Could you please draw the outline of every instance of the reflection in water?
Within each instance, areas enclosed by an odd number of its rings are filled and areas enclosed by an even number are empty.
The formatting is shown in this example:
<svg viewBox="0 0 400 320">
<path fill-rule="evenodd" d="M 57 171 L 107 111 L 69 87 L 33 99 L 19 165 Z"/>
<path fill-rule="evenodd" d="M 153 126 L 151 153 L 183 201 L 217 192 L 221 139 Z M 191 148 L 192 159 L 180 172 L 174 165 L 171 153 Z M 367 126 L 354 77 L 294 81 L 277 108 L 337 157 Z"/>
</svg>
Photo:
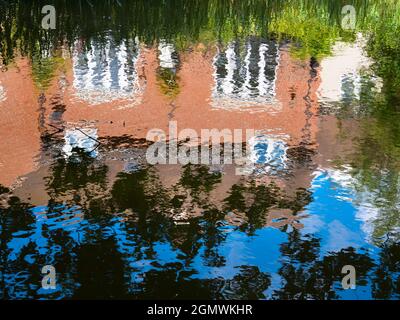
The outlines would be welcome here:
<svg viewBox="0 0 400 320">
<path fill-rule="evenodd" d="M 163 41 L 161 41 L 158 47 L 158 49 L 160 52 L 159 59 L 160 63 L 160 67 L 164 69 L 172 69 L 175 73 L 178 62 L 177 54 L 175 50 L 174 45 L 170 43 L 166 43 L 164 39 Z"/>
<path fill-rule="evenodd" d="M 77 6 L 54 0 L 59 13 L 57 30 L 46 32 L 31 21 L 40 21 L 41 0 L 13 1 L 0 4 L 0 137 L 0 298 L 5 299 L 129 299 L 400 299 L 400 221 L 399 82 L 398 22 L 399 4 L 375 4 L 354 0 L 359 18 L 355 32 L 344 32 L 340 27 L 341 3 L 328 1 L 258 1 L 196 1 L 171 3 L 163 1 L 99 1 L 94 6 L 84 1 Z M 205 129 L 255 129 L 258 135 L 241 146 L 251 150 L 248 176 L 236 176 L 236 165 L 148 165 L 144 155 L 147 147 L 146 134 L 152 128 L 165 128 L 172 119 L 182 128 Z M 51 291 L 40 288 L 43 265 L 53 265 L 57 272 L 57 288 Z M 341 284 L 343 265 L 353 265 L 357 271 L 357 289 L 344 291 Z"/>
<path fill-rule="evenodd" d="M 159 67 L 157 73 L 157 75 L 162 92 L 167 96 L 174 97 L 179 93 L 179 79 L 177 74 L 179 66 L 179 59 L 178 54 L 175 48 L 174 44 L 166 42 L 163 38 L 160 42 L 158 46 L 159 56 L 158 54 Z"/>
<path fill-rule="evenodd" d="M 254 137 L 249 141 L 250 147 L 252 151 L 251 158 L 251 162 L 257 165 L 263 165 L 262 172 L 269 174 L 275 174 L 284 171 L 287 167 L 287 151 L 288 147 L 284 140 L 279 136 L 275 137 L 270 135 L 259 135 Z"/>
<path fill-rule="evenodd" d="M 279 55 L 278 44 L 273 41 L 262 40 L 255 38 L 249 38 L 244 45 L 237 41 L 230 42 L 225 49 L 218 49 L 221 50 L 214 59 L 215 77 L 215 86 L 213 94 L 213 108 L 236 109 L 249 107 L 255 110 L 259 109 L 264 110 L 268 105 L 270 110 L 279 107 L 270 105 L 278 104 L 275 100 L 277 71 L 279 64 Z"/>
<path fill-rule="evenodd" d="M 65 144 L 63 148 L 63 151 L 68 157 L 71 156 L 74 149 L 80 149 L 94 157 L 98 156 L 97 155 L 96 146 L 98 144 L 97 139 L 97 130 L 94 128 L 84 128 L 80 129 L 77 128 L 73 129 L 67 129 L 65 133 Z"/>
<path fill-rule="evenodd" d="M 3 86 L 2 86 L 0 82 L 0 102 L 2 102 L 6 100 L 7 98 L 6 93 Z"/>
<path fill-rule="evenodd" d="M 354 44 L 350 44 L 341 42 L 336 43 L 333 49 L 333 55 L 323 60 L 321 64 L 321 76 L 322 80 L 319 92 L 321 102 L 331 104 L 337 102 L 342 102 L 351 104 L 354 100 L 359 101 L 361 97 L 362 91 L 374 90 L 378 92 L 381 85 L 380 80 L 375 77 L 369 72 L 372 62 L 366 55 L 361 48 L 365 46 L 365 40 L 359 35 L 357 40 Z M 369 82 L 373 81 L 372 88 L 368 86 Z"/>
<path fill-rule="evenodd" d="M 76 89 L 76 96 L 90 104 L 94 105 L 108 102 L 116 100 L 129 100 L 136 101 L 139 97 L 142 90 L 142 85 L 139 78 L 137 65 L 140 55 L 140 51 L 139 46 L 136 41 L 130 40 L 124 40 L 118 43 L 111 37 L 107 37 L 105 43 L 97 43 L 92 40 L 87 47 L 83 41 L 76 41 L 73 56 L 74 88 Z"/>
</svg>

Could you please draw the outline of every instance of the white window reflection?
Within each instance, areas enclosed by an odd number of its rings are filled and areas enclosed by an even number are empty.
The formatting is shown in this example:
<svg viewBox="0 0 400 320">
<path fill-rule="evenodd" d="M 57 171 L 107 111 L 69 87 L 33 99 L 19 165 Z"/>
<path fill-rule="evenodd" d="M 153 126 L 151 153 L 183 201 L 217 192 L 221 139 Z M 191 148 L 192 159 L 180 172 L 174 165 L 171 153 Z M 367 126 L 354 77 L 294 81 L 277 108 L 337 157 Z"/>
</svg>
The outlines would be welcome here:
<svg viewBox="0 0 400 320">
<path fill-rule="evenodd" d="M 64 154 L 68 157 L 72 156 L 74 150 L 80 149 L 89 154 L 93 158 L 98 156 L 98 152 L 97 150 L 98 144 L 97 140 L 98 136 L 97 129 L 95 128 L 75 128 L 71 129 L 67 129 L 64 136 L 65 144 L 63 148 Z"/>
<path fill-rule="evenodd" d="M 263 135 L 258 135 L 250 139 L 249 143 L 251 152 L 250 157 L 251 162 L 255 165 L 256 172 L 268 173 L 273 174 L 278 173 L 284 171 L 287 167 L 287 152 L 288 148 L 287 144 L 284 139 L 284 137 L 265 134 L 261 134 Z"/>
<path fill-rule="evenodd" d="M 137 100 L 143 90 L 137 71 L 137 66 L 140 50 L 138 42 L 131 40 L 124 40 L 117 42 L 110 37 L 103 43 L 96 42 L 92 40 L 90 43 L 90 49 L 83 48 L 83 44 L 78 41 L 75 45 L 75 49 L 73 55 L 74 86 L 77 97 L 93 105 L 110 102 L 117 100 Z"/>
<path fill-rule="evenodd" d="M 160 66 L 160 67 L 166 69 L 170 69 L 176 71 L 176 70 L 178 63 L 178 56 L 175 48 L 173 44 L 169 43 L 164 40 L 161 40 L 158 47 L 159 53 L 159 57 L 158 55 Z"/>
<path fill-rule="evenodd" d="M 214 71 L 215 86 L 213 90 L 213 101 L 212 105 L 214 108 L 239 109 L 244 107 L 264 109 L 266 108 L 279 110 L 279 105 L 275 98 L 276 94 L 276 82 L 277 70 L 279 66 L 279 47 L 277 43 L 273 41 L 263 40 L 256 38 L 251 38 L 243 45 L 237 41 L 233 41 L 228 44 L 226 48 L 219 52 L 214 59 Z"/>
<path fill-rule="evenodd" d="M 6 100 L 7 99 L 6 92 L 4 88 L 1 84 L 0 82 L 0 102 L 2 102 Z"/>
<path fill-rule="evenodd" d="M 321 101 L 326 103 L 335 102 L 348 102 L 360 100 L 362 90 L 364 86 L 369 86 L 373 85 L 373 88 L 379 91 L 381 87 L 381 80 L 370 74 L 363 76 L 363 71 L 370 69 L 371 63 L 371 59 L 366 56 L 364 51 L 365 41 L 361 35 L 359 35 L 357 41 L 354 43 L 337 42 L 332 49 L 332 56 L 324 58 L 321 62 L 321 83 L 318 92 Z"/>
</svg>

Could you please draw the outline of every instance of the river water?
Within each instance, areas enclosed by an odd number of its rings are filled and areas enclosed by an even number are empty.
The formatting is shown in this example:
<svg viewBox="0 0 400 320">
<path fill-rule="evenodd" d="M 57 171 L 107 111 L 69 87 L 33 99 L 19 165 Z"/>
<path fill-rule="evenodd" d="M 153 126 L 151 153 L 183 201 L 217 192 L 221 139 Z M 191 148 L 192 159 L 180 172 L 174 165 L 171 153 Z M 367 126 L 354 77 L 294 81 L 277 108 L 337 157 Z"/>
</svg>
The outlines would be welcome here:
<svg viewBox="0 0 400 320">
<path fill-rule="evenodd" d="M 56 29 L 47 31 L 41 27 L 43 1 L 32 1 L 0 3 L 0 237 L 0 296 L 4 299 L 394 299 L 400 298 L 400 132 L 399 5 L 392 1 L 350 1 L 357 12 L 355 30 L 343 30 L 340 6 L 328 1 L 129 1 L 54 1 Z M 245 163 L 149 163 L 146 153 L 151 146 L 149 131 L 164 132 L 170 149 L 176 132 L 179 146 L 185 142 L 187 130 L 199 136 L 204 129 L 243 133 L 254 129 L 255 135 L 248 141 L 242 135 L 234 142 L 248 151 Z M 43 266 L 54 266 L 57 281 L 53 289 L 42 288 Z M 355 267 L 355 288 L 343 289 L 344 266 Z"/>
</svg>

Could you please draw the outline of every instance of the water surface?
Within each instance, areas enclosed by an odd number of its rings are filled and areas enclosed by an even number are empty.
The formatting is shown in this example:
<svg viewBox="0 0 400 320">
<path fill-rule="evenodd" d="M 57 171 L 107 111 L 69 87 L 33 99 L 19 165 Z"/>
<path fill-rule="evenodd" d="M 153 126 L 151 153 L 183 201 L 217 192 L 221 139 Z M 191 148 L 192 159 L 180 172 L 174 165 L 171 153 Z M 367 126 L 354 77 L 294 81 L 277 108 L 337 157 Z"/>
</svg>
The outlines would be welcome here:
<svg viewBox="0 0 400 320">
<path fill-rule="evenodd" d="M 43 0 L 1 2 L 0 19 L 0 296 L 4 299 L 379 299 L 398 299 L 400 295 L 400 144 L 400 82 L 399 63 L 400 7 L 396 1 L 350 1 L 357 13 L 356 29 L 347 31 L 341 28 L 341 1 L 268 1 L 256 0 L 226 1 L 209 0 L 195 1 L 53 1 L 57 12 L 56 30 L 41 29 Z M 168 130 L 171 121 L 176 121 L 179 129 L 258 130 L 249 144 L 252 167 L 229 164 L 197 165 L 149 165 L 144 154 L 151 143 L 145 139 L 150 129 Z M 343 290 L 341 269 L 346 265 L 355 266 L 358 275 L 355 290 Z M 43 290 L 41 268 L 47 264 L 56 267 L 57 285 L 54 290 Z"/>
</svg>

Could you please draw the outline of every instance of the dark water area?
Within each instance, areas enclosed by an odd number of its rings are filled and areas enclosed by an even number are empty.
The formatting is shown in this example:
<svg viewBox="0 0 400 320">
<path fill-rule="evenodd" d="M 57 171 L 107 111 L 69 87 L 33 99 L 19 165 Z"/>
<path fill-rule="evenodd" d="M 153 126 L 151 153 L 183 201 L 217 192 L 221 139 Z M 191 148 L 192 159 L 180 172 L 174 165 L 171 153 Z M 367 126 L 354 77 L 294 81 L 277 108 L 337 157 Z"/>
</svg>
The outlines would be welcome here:
<svg viewBox="0 0 400 320">
<path fill-rule="evenodd" d="M 45 30 L 42 26 L 44 0 L 0 1 L 0 298 L 5 300 L 26 299 L 236 299 L 331 300 L 400 299 L 400 5 L 397 1 L 261 0 L 184 0 L 52 1 L 56 14 L 56 29 Z M 172 150 L 171 122 L 180 130 L 256 130 L 254 138 L 239 141 L 240 149 L 247 149 L 249 163 L 150 163 L 146 153 L 153 144 L 147 134 L 154 129 L 167 133 L 168 151 Z M 53 266 L 56 271 L 56 287 L 50 290 L 42 287 L 42 267 Z M 346 4 L 355 7 L 355 26 L 350 31 L 343 27 L 342 9 Z M 342 267 L 353 266 L 356 271 L 356 288 L 344 289 Z M 175 137 L 178 146 L 185 145 L 187 136 Z"/>
</svg>

